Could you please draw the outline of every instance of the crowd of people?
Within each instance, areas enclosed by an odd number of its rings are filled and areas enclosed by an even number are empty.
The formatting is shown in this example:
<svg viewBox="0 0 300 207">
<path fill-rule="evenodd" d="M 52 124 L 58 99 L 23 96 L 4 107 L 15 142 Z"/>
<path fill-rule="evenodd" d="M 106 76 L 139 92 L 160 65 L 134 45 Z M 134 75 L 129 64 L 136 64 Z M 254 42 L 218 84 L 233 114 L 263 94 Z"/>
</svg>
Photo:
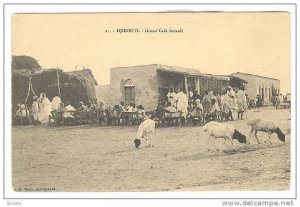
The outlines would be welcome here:
<svg viewBox="0 0 300 207">
<path fill-rule="evenodd" d="M 103 102 L 98 102 L 94 104 L 86 104 L 82 101 L 78 103 L 76 108 L 72 106 L 70 101 L 63 103 L 60 97 L 56 96 L 50 101 L 47 97 L 45 93 L 41 93 L 40 97 L 34 96 L 31 106 L 23 103 L 23 104 L 18 103 L 15 109 L 13 120 L 13 124 L 18 125 L 23 125 L 34 124 L 32 125 L 46 124 L 65 125 L 90 124 L 94 123 L 101 124 L 105 123 L 109 125 L 126 124 L 130 125 L 142 123 L 141 122 L 148 117 L 147 116 L 143 105 L 136 106 L 134 103 L 130 103 L 126 108 L 123 101 L 116 105 L 112 107 L 108 106 L 105 108 Z"/>
<path fill-rule="evenodd" d="M 271 102 L 272 106 L 276 109 L 283 108 L 290 108 L 291 100 L 291 95 L 292 94 L 288 93 L 284 96 L 283 94 L 276 95 L 278 94 L 273 95 L 271 98 Z M 255 99 L 248 100 L 248 105 L 249 109 L 259 108 L 260 107 L 265 106 L 265 103 L 263 98 L 261 95 L 257 95 L 255 98 Z"/>
<path fill-rule="evenodd" d="M 70 101 L 63 103 L 60 97 L 56 95 L 50 102 L 45 93 L 41 93 L 40 97 L 34 96 L 30 108 L 25 104 L 17 104 L 14 115 L 13 123 L 16 125 L 24 125 L 31 124 L 35 125 L 42 124 L 71 125 L 91 124 L 122 125 L 138 125 L 144 120 L 148 118 L 145 109 L 143 105 L 137 105 L 131 101 L 127 107 L 123 101 L 113 106 L 104 107 L 104 103 L 100 102 L 85 105 L 82 100 L 78 103 L 76 108 L 72 106 Z M 178 119 L 183 126 L 190 118 L 194 124 L 196 120 L 205 122 L 213 120 L 222 121 L 229 121 L 234 120 L 233 111 L 237 111 L 237 119 L 244 119 L 244 115 L 247 110 L 253 108 L 258 107 L 263 105 L 263 100 L 258 94 L 255 100 L 249 100 L 242 86 L 238 91 L 229 86 L 215 91 L 210 90 L 206 91 L 201 95 L 197 91 L 193 91 L 189 87 L 186 93 L 182 86 L 178 92 L 171 87 L 166 96 L 166 101 L 159 103 L 157 108 L 152 114 L 158 119 L 165 119 L 168 114 L 173 114 L 175 115 L 168 118 Z M 281 94 L 272 98 L 272 105 L 276 108 L 283 102 L 290 104 L 290 95 L 283 96 Z"/>
<path fill-rule="evenodd" d="M 40 96 L 41 97 L 33 96 L 31 107 L 24 103 L 22 104 L 18 103 L 16 109 L 15 107 L 14 121 L 13 119 L 14 124 L 19 125 L 26 125 L 31 124 L 35 125 L 42 124 L 47 124 L 52 121 L 53 121 L 54 113 L 52 112 L 61 112 L 63 117 L 67 119 L 72 117 L 71 113 L 76 110 L 75 109 L 75 108 L 69 104 L 65 107 L 59 96 L 55 96 L 52 100 L 52 101 L 49 100 L 45 93 L 41 93 Z"/>
<path fill-rule="evenodd" d="M 211 90 L 205 91 L 204 95 L 201 96 L 197 91 L 193 92 L 189 87 L 187 93 L 185 93 L 182 87 L 177 94 L 171 87 L 167 95 L 167 102 L 164 102 L 157 107 L 162 108 L 167 112 L 174 113 L 178 113 L 180 117 L 180 121 L 182 125 L 185 123 L 187 118 L 200 117 L 206 121 L 215 120 L 226 121 L 233 120 L 233 116 L 232 114 L 233 110 L 238 110 L 238 119 L 243 119 L 244 112 L 247 110 L 247 97 L 242 87 L 239 91 L 234 91 L 232 87 L 228 86 L 222 90 L 217 90 L 213 91 Z"/>
<path fill-rule="evenodd" d="M 28 108 L 27 104 L 22 104 L 18 103 L 16 108 L 15 110 L 14 123 L 23 125 L 30 124 L 31 122 L 35 125 L 41 123 L 43 124 L 48 123 L 49 118 L 48 120 L 49 115 L 51 115 L 52 107 L 51 103 L 48 98 L 47 98 L 45 93 L 40 93 L 40 97 L 34 96 L 33 99 L 32 106 Z"/>
<path fill-rule="evenodd" d="M 277 109 L 282 107 L 285 108 L 290 108 L 291 100 L 291 94 L 289 93 L 288 92 L 285 96 L 282 94 L 277 95 L 273 96 L 271 100 L 273 107 Z"/>
</svg>

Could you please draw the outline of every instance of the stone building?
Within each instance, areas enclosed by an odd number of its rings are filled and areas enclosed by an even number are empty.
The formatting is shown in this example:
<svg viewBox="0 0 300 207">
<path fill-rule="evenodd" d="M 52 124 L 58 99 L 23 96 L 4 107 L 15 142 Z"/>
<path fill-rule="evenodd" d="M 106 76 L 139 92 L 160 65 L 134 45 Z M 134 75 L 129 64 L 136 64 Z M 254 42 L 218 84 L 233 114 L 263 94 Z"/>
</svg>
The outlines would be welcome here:
<svg viewBox="0 0 300 207">
<path fill-rule="evenodd" d="M 246 81 L 248 82 L 245 86 L 245 91 L 248 95 L 250 99 L 254 99 L 255 101 L 256 96 L 259 95 L 261 96 L 265 104 L 269 104 L 271 101 L 272 96 L 281 94 L 280 93 L 280 81 L 277 79 L 255 75 L 246 73 L 236 72 L 238 73 L 231 74 L 231 76 L 236 77 L 237 77 Z"/>
<path fill-rule="evenodd" d="M 229 76 L 224 76 L 201 73 L 199 70 L 179 67 L 169 66 L 157 64 L 153 64 L 151 65 L 146 65 L 127 67 L 123 67 L 111 68 L 110 73 L 110 85 L 100 86 L 98 87 L 97 98 L 105 104 L 108 105 L 113 105 L 118 104 L 123 100 L 127 106 L 130 102 L 134 102 L 137 105 L 142 104 L 147 112 L 156 109 L 158 103 L 166 100 L 166 95 L 171 87 L 178 90 L 182 87 L 185 91 L 189 88 L 202 94 L 208 89 L 212 90 L 224 88 L 229 85 Z"/>
</svg>

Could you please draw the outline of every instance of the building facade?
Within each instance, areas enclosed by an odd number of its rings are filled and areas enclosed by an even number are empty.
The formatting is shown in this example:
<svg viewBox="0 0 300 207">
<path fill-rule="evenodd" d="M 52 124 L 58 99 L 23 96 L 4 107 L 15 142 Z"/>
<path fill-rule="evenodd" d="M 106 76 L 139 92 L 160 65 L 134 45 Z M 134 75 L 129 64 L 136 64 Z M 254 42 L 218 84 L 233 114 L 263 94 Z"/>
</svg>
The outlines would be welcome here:
<svg viewBox="0 0 300 207">
<path fill-rule="evenodd" d="M 189 88 L 202 94 L 207 90 L 212 90 L 224 88 L 229 84 L 229 76 L 216 76 L 214 75 L 201 73 L 199 70 L 170 66 L 155 64 L 147 65 L 127 67 L 110 68 L 110 85 L 102 86 L 98 87 L 97 98 L 105 104 L 112 106 L 119 103 L 124 100 L 126 107 L 131 101 L 137 105 L 143 105 L 146 111 L 150 111 L 155 110 L 159 102 L 166 101 L 166 96 L 170 88 L 174 88 L 176 90 L 183 88 L 186 92 Z"/>
<path fill-rule="evenodd" d="M 280 93 L 280 81 L 277 79 L 266 77 L 251 74 L 236 72 L 238 73 L 231 74 L 231 76 L 236 77 L 237 77 L 246 81 L 248 82 L 245 86 L 245 91 L 249 98 L 255 100 L 256 96 L 259 95 L 263 100 L 265 104 L 270 104 L 272 96 L 279 95 Z"/>
</svg>

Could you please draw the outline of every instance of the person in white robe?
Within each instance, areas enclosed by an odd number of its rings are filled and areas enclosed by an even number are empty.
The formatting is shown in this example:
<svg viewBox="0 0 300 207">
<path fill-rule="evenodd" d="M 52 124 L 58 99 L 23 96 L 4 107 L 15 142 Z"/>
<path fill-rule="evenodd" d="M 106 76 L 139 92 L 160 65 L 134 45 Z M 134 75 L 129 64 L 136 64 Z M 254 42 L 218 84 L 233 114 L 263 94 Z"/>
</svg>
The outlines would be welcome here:
<svg viewBox="0 0 300 207">
<path fill-rule="evenodd" d="M 57 110 L 59 107 L 61 103 L 62 102 L 60 97 L 59 96 L 55 96 L 52 100 L 51 104 L 52 110 L 53 111 L 57 111 Z"/>
<path fill-rule="evenodd" d="M 212 106 L 210 110 L 206 115 L 206 120 L 208 121 L 212 119 L 212 120 L 216 120 L 218 117 L 219 112 L 221 111 L 217 102 L 216 99 L 212 99 L 211 102 Z"/>
<path fill-rule="evenodd" d="M 225 103 L 226 105 L 229 109 L 229 117 L 232 121 L 233 120 L 233 116 L 232 114 L 233 110 L 237 108 L 236 105 L 236 95 L 233 89 L 229 86 L 228 85 L 227 92 L 225 99 Z"/>
<path fill-rule="evenodd" d="M 180 88 L 180 92 L 177 95 L 177 100 L 178 98 L 177 105 L 177 111 L 180 112 L 180 117 L 182 126 L 185 122 L 185 119 L 188 112 L 187 108 L 188 106 L 188 100 L 186 95 L 183 91 L 183 88 Z"/>
<path fill-rule="evenodd" d="M 245 88 L 241 88 L 236 95 L 236 97 L 238 108 L 238 120 L 241 116 L 242 121 L 243 119 L 243 114 L 246 110 L 247 108 L 247 104 L 246 95 L 244 89 Z"/>
<path fill-rule="evenodd" d="M 39 115 L 38 113 L 39 120 L 41 123 L 42 124 L 47 124 L 49 121 L 49 117 L 51 114 L 52 108 L 51 103 L 48 98 L 47 98 L 45 93 L 41 93 L 40 95 L 39 108 Z"/>
<path fill-rule="evenodd" d="M 170 90 L 167 95 L 168 102 L 170 102 L 172 106 L 176 107 L 177 98 L 177 94 L 174 92 L 173 88 L 170 88 Z"/>
<path fill-rule="evenodd" d="M 222 119 L 222 121 L 224 117 L 225 121 L 228 121 L 229 120 L 229 116 L 230 108 L 228 105 L 229 102 L 230 104 L 230 100 L 228 99 L 232 99 L 228 96 L 227 91 L 224 90 L 222 93 L 222 94 L 220 98 L 221 106 L 220 110 L 221 108 L 221 113 Z"/>
<path fill-rule="evenodd" d="M 196 99 L 193 104 L 191 108 L 190 113 L 189 113 L 191 117 L 195 117 L 198 116 L 196 117 L 202 116 L 203 108 L 202 104 L 201 103 L 200 99 Z"/>
<path fill-rule="evenodd" d="M 64 121 L 64 125 L 71 126 L 73 124 L 74 118 L 73 114 L 76 110 L 73 106 L 69 104 L 70 105 L 67 105 L 64 109 L 63 117 Z"/>
</svg>

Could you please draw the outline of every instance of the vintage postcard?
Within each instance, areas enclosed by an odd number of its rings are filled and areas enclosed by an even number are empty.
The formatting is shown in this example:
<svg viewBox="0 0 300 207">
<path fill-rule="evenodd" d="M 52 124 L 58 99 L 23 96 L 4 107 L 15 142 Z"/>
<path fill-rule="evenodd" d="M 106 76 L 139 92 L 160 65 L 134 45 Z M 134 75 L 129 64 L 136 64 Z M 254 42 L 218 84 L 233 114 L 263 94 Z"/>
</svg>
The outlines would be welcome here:
<svg viewBox="0 0 300 207">
<path fill-rule="evenodd" d="M 11 17 L 12 38 L 11 63 L 12 185 L 15 192 L 187 192 L 244 191 L 286 191 L 290 189 L 291 165 L 291 109 L 291 14 L 285 11 L 263 12 L 178 12 L 165 12 L 25 13 L 14 13 Z"/>
</svg>

